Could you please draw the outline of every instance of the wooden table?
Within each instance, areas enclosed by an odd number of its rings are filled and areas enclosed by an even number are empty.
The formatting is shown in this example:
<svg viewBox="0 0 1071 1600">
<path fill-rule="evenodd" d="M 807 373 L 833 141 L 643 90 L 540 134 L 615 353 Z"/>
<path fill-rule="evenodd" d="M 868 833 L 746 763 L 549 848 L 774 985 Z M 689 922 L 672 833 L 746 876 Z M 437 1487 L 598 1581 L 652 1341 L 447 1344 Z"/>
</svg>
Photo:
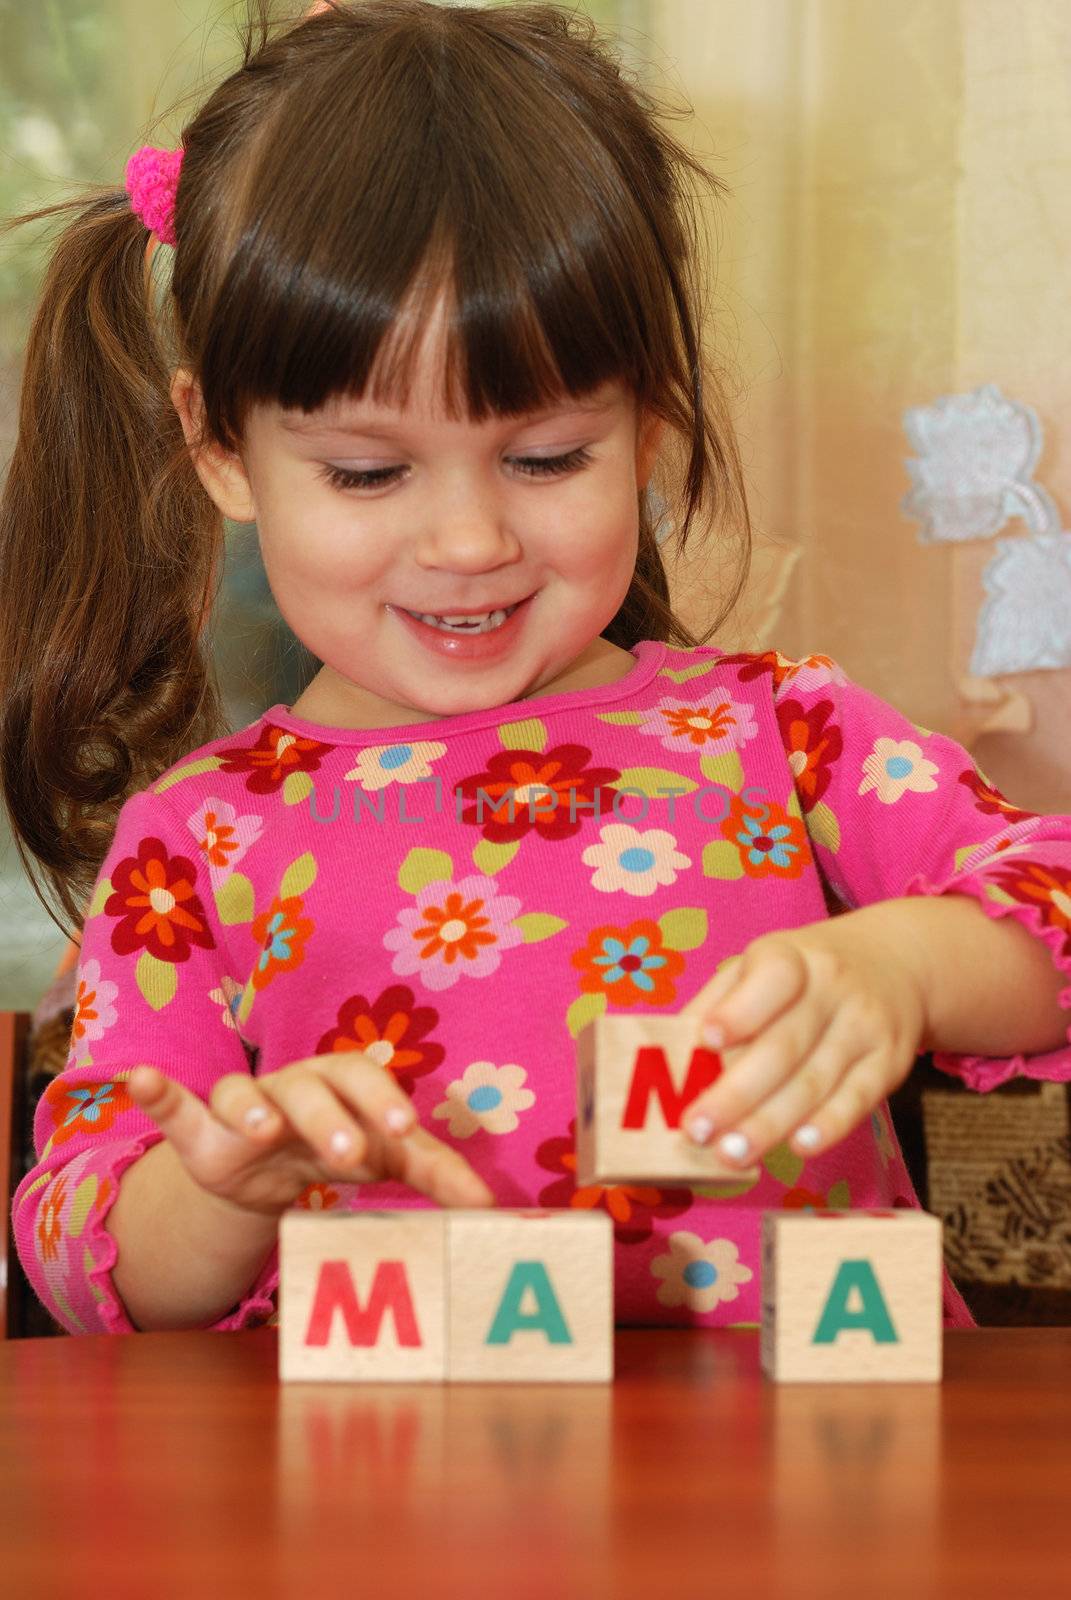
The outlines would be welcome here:
<svg viewBox="0 0 1071 1600">
<path fill-rule="evenodd" d="M 613 1386 L 354 1386 L 277 1384 L 275 1330 L 24 1340 L 0 1344 L 1 1593 L 12 1600 L 70 1597 L 302 1597 L 310 1600 L 447 1595 L 521 1599 L 758 1596 L 758 1600 L 866 1596 L 1056 1597 L 1071 1593 L 1071 1328 L 947 1333 L 945 1382 L 938 1386 L 772 1386 L 761 1377 L 754 1331 L 620 1330 Z"/>
</svg>

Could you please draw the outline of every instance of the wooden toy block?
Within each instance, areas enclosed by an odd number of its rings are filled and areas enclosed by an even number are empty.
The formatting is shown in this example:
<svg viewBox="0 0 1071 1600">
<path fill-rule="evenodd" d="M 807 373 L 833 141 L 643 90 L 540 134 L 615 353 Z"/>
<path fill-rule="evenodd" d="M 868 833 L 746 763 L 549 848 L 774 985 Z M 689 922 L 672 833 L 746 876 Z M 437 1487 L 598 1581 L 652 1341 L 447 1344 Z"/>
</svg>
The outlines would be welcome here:
<svg viewBox="0 0 1071 1600">
<path fill-rule="evenodd" d="M 611 1382 L 613 1375 L 613 1223 L 605 1211 L 451 1210 L 448 1219 L 448 1377 L 450 1381 L 523 1382 Z"/>
<path fill-rule="evenodd" d="M 285 1213 L 280 1224 L 279 1375 L 282 1380 L 393 1381 L 442 1381 L 446 1375 L 447 1213 L 435 1208 L 385 1211 L 318 1212 L 293 1209 Z"/>
<path fill-rule="evenodd" d="M 721 1159 L 715 1143 L 705 1147 L 693 1143 L 681 1126 L 684 1109 L 722 1074 L 723 1057 L 698 1042 L 702 1023 L 700 1017 L 661 1014 L 644 1018 L 606 1013 L 592 1020 L 578 1034 L 576 1044 L 577 1103 L 577 1183 L 581 1185 L 642 1181 L 692 1185 L 726 1179 L 742 1183 L 757 1176 L 757 1169 L 735 1167 Z"/>
<path fill-rule="evenodd" d="M 283 1381 L 404 1382 L 423 1381 L 610 1382 L 613 1375 L 613 1224 L 604 1211 L 444 1210 L 423 1207 L 403 1210 L 335 1212 L 287 1211 L 280 1225 L 279 1376 Z"/>
<path fill-rule="evenodd" d="M 780 1382 L 937 1382 L 942 1373 L 942 1224 L 938 1217 L 911 1208 L 886 1211 L 768 1211 L 763 1214 L 761 1363 L 768 1376 Z"/>
</svg>

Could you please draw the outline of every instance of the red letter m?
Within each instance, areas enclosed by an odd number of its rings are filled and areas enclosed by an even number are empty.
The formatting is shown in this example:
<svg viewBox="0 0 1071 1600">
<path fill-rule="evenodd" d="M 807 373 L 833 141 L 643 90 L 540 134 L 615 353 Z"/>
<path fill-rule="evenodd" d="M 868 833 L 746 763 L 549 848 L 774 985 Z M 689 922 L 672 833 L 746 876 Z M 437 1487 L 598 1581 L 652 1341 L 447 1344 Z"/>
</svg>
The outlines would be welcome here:
<svg viewBox="0 0 1071 1600">
<path fill-rule="evenodd" d="M 622 1128 L 641 1129 L 646 1125 L 650 1097 L 654 1092 L 658 1096 L 667 1128 L 679 1128 L 681 1115 L 686 1106 L 721 1075 L 722 1063 L 718 1053 L 700 1047 L 694 1048 L 690 1058 L 685 1082 L 680 1092 L 675 1088 L 663 1049 L 658 1046 L 642 1046 L 636 1052 L 633 1073 L 621 1124 Z"/>
<path fill-rule="evenodd" d="M 335 1310 L 342 1311 L 350 1344 L 356 1346 L 372 1346 L 377 1345 L 381 1323 L 388 1309 L 393 1311 L 399 1346 L 422 1346 L 403 1261 L 383 1261 L 377 1264 L 366 1309 L 361 1309 L 347 1261 L 327 1260 L 321 1263 L 305 1340 L 306 1346 L 325 1346 L 328 1342 Z"/>
</svg>

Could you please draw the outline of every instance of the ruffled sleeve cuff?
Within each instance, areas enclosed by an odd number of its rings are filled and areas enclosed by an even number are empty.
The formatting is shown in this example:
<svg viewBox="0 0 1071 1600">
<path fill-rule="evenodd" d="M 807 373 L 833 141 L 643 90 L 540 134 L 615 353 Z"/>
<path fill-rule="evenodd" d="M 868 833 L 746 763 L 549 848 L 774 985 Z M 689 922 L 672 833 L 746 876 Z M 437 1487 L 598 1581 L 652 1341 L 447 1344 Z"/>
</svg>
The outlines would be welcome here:
<svg viewBox="0 0 1071 1600">
<path fill-rule="evenodd" d="M 215 1331 L 233 1331 L 248 1327 L 261 1326 L 276 1319 L 276 1298 L 279 1279 L 278 1248 L 276 1244 L 247 1295 L 235 1307 L 222 1318 L 205 1326 Z"/>
<path fill-rule="evenodd" d="M 70 1334 L 135 1331 L 110 1276 L 118 1254 L 118 1244 L 104 1226 L 126 1170 L 164 1136 L 157 1131 L 129 1139 L 97 1142 L 69 1158 L 45 1157 L 20 1183 L 12 1204 L 12 1220 L 17 1251 L 28 1280 L 52 1317 Z"/>
<path fill-rule="evenodd" d="M 996 920 L 1012 915 L 1048 947 L 1055 968 L 1067 980 L 1057 999 L 1065 1014 L 1065 1041 L 1051 1051 L 999 1058 L 935 1051 L 931 1057 L 936 1068 L 961 1079 L 971 1089 L 984 1093 L 1018 1076 L 1053 1081 L 1071 1081 L 1071 898 L 1063 891 L 1070 869 L 1035 859 L 1025 861 L 1012 858 L 994 857 L 985 867 L 956 871 L 934 881 L 921 874 L 911 879 L 903 893 L 907 896 L 953 893 L 973 896 L 987 916 Z M 1066 844 L 1058 852 L 1067 853 Z"/>
<path fill-rule="evenodd" d="M 71 1334 L 127 1333 L 136 1331 L 111 1276 L 118 1257 L 118 1243 L 104 1225 L 127 1169 L 164 1136 L 157 1130 L 129 1140 L 96 1143 L 57 1166 L 43 1161 L 27 1175 L 17 1189 L 11 1210 L 18 1257 L 34 1290 L 55 1321 Z M 247 1294 L 222 1317 L 199 1326 L 225 1332 L 264 1323 L 272 1316 L 278 1280 L 278 1252 L 275 1246 Z"/>
</svg>

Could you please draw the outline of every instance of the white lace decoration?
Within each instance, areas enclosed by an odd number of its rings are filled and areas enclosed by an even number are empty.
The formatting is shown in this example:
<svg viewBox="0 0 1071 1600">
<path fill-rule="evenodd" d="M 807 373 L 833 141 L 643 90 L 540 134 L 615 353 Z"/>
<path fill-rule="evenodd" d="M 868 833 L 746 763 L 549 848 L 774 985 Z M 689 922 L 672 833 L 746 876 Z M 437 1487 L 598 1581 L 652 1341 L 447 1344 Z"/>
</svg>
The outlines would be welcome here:
<svg viewBox="0 0 1071 1600">
<path fill-rule="evenodd" d="M 1071 535 L 1062 529 L 1060 513 L 1049 492 L 1031 477 L 1042 452 L 1043 434 L 1037 414 L 1029 406 L 1006 399 L 994 383 L 966 394 L 940 397 L 932 406 L 907 409 L 903 426 L 919 458 L 906 460 L 913 487 L 901 504 L 905 514 L 923 523 L 919 543 L 956 542 L 994 537 L 1012 516 L 1026 523 L 1027 537 L 999 540 L 996 554 L 982 575 L 987 597 L 980 610 L 969 672 L 983 677 L 1071 666 Z"/>
</svg>

